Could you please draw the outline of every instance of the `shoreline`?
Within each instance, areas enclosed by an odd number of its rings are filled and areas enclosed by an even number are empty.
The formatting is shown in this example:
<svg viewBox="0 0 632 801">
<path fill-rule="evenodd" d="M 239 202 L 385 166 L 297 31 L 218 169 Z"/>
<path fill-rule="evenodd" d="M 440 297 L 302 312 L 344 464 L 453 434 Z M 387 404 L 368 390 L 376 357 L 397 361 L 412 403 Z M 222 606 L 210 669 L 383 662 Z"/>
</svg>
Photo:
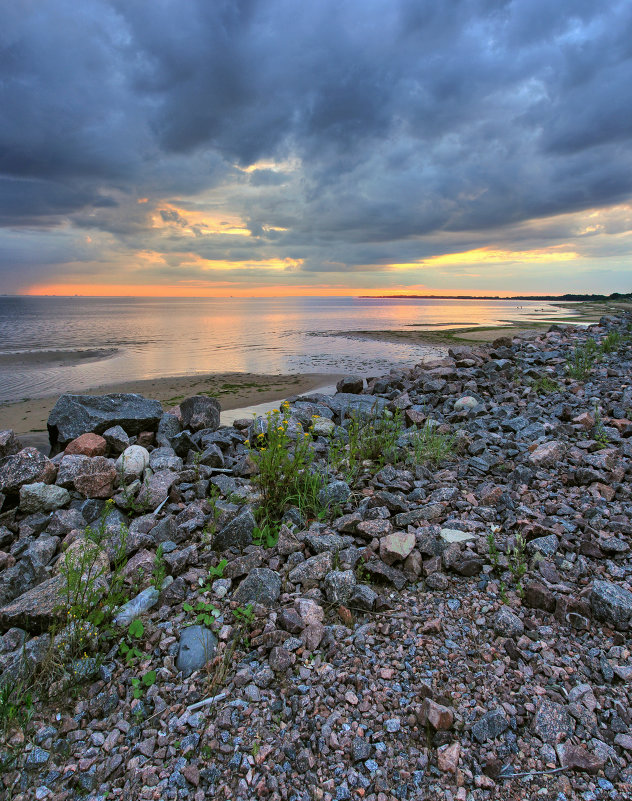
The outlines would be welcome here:
<svg viewBox="0 0 632 801">
<path fill-rule="evenodd" d="M 464 343 L 490 343 L 503 336 L 521 337 L 548 330 L 552 324 L 569 325 L 581 325 L 596 322 L 605 314 L 630 309 L 632 304 L 612 304 L 584 302 L 567 302 L 553 305 L 571 312 L 568 316 L 555 318 L 546 316 L 541 320 L 526 321 L 522 320 L 506 320 L 495 326 L 480 326 L 468 324 L 456 324 L 439 330 L 431 329 L 432 324 L 424 324 L 424 329 L 411 325 L 404 329 L 395 330 L 385 329 L 380 330 L 336 331 L 329 332 L 329 336 L 344 336 L 351 339 L 380 341 L 392 343 L 430 345 L 437 346 Z"/>
<path fill-rule="evenodd" d="M 166 411 L 188 397 L 198 394 L 213 396 L 219 400 L 223 412 L 280 400 L 287 396 L 306 393 L 335 382 L 341 377 L 337 374 L 314 373 L 298 374 L 266 374 L 224 372 L 194 376 L 154 378 L 108 384 L 73 393 L 80 395 L 99 395 L 120 392 L 133 392 L 161 402 Z M 55 394 L 44 397 L 12 401 L 0 404 L 0 430 L 11 429 L 29 445 L 48 438 L 46 423 L 50 412 L 60 395 Z"/>
</svg>

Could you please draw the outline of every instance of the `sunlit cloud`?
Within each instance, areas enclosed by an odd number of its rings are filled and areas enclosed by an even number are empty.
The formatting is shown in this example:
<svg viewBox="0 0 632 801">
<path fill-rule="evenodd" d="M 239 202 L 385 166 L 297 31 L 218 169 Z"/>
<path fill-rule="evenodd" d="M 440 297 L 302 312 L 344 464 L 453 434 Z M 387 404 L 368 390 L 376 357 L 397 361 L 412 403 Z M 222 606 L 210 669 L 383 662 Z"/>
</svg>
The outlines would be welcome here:
<svg viewBox="0 0 632 801">
<path fill-rule="evenodd" d="M 580 257 L 576 251 L 555 249 L 524 251 L 515 251 L 487 248 L 480 248 L 458 253 L 448 253 L 409 263 L 390 264 L 388 269 L 418 269 L 424 267 L 436 267 L 459 266 L 478 264 L 543 264 L 572 261 Z"/>
</svg>

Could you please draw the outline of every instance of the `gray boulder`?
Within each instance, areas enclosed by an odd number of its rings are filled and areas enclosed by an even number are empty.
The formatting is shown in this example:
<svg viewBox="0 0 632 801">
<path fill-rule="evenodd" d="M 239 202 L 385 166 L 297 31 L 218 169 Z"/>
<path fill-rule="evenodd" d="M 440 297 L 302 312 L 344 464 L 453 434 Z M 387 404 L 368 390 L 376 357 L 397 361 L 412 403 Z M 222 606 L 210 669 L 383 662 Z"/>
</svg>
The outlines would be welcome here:
<svg viewBox="0 0 632 801">
<path fill-rule="evenodd" d="M 322 488 L 318 495 L 319 502 L 323 505 L 329 507 L 343 504 L 349 499 L 351 492 L 349 485 L 343 481 L 335 481 Z"/>
<path fill-rule="evenodd" d="M 180 404 L 180 408 L 183 427 L 193 432 L 203 429 L 208 429 L 215 430 L 219 427 L 220 421 L 220 404 L 216 399 L 203 395 L 196 395 L 185 400 Z"/>
<path fill-rule="evenodd" d="M 281 580 L 277 573 L 268 568 L 254 568 L 241 583 L 233 595 L 233 600 L 242 605 L 249 603 L 257 603 L 267 606 L 271 606 L 279 597 L 281 589 Z"/>
<path fill-rule="evenodd" d="M 0 463 L 0 491 L 7 495 L 16 494 L 22 485 L 37 482 L 49 484 L 54 482 L 57 470 L 53 462 L 33 447 L 27 447 L 15 454 L 8 456 Z"/>
<path fill-rule="evenodd" d="M 256 524 L 253 512 L 249 507 L 245 507 L 240 513 L 217 533 L 213 542 L 213 547 L 220 552 L 231 547 L 243 548 L 252 543 L 252 537 Z"/>
<path fill-rule="evenodd" d="M 137 434 L 145 430 L 152 430 L 156 428 L 163 414 L 161 405 L 158 401 L 148 399 L 136 393 L 114 393 L 97 396 L 90 396 L 66 394 L 61 396 L 50 413 L 47 424 L 51 446 L 57 450 L 84 433 L 91 432 L 101 434 L 114 426 L 121 426 L 128 435 Z"/>
<path fill-rule="evenodd" d="M 362 392 L 363 386 L 363 381 L 362 377 L 356 376 L 346 376 L 337 382 L 336 389 L 340 393 L 358 394 Z"/>
<path fill-rule="evenodd" d="M 110 449 L 115 453 L 122 453 L 129 445 L 129 438 L 124 429 L 119 425 L 109 428 L 103 432 L 103 436 Z"/>
<path fill-rule="evenodd" d="M 325 576 L 324 583 L 325 594 L 329 602 L 335 604 L 347 604 L 356 584 L 356 579 L 352 570 L 343 571 L 335 570 L 330 572 Z"/>
<path fill-rule="evenodd" d="M 590 601 L 593 612 L 597 618 L 622 630 L 629 629 L 632 618 L 632 593 L 622 587 L 606 581 L 594 580 Z"/>
<path fill-rule="evenodd" d="M 171 440 L 181 432 L 181 425 L 179 420 L 174 414 L 168 413 L 164 413 L 161 418 L 158 425 L 158 429 L 156 435 L 156 443 L 160 446 L 171 446 Z"/>
<path fill-rule="evenodd" d="M 199 625 L 184 628 L 181 634 L 178 653 L 176 661 L 176 668 L 183 673 L 184 677 L 191 675 L 194 671 L 199 670 L 214 657 L 218 642 L 216 637 L 209 629 Z"/>
<path fill-rule="evenodd" d="M 59 486 L 46 484 L 42 482 L 34 482 L 36 483 L 22 485 L 20 489 L 20 510 L 31 513 L 38 512 L 47 512 L 56 510 L 64 506 L 70 502 L 70 493 L 65 489 Z"/>
</svg>

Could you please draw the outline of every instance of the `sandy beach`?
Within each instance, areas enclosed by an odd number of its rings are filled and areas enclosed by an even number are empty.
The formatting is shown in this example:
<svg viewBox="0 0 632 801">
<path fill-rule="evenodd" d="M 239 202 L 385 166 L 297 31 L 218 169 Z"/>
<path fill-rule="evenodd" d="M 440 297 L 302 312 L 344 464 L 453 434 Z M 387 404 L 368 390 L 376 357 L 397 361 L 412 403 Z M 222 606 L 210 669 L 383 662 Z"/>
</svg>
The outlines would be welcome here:
<svg viewBox="0 0 632 801">
<path fill-rule="evenodd" d="M 219 400 L 223 411 L 280 400 L 288 396 L 305 393 L 320 387 L 334 383 L 341 376 L 315 373 L 298 375 L 272 375 L 249 373 L 231 373 L 227 372 L 187 377 L 159 378 L 104 385 L 76 394 L 102 394 L 118 392 L 133 392 L 160 401 L 165 409 L 175 406 L 185 398 L 198 394 L 211 395 Z M 39 444 L 39 440 L 47 439 L 46 423 L 50 412 L 59 396 L 29 399 L 0 405 L 0 430 L 12 429 L 22 437 L 24 444 Z"/>
</svg>

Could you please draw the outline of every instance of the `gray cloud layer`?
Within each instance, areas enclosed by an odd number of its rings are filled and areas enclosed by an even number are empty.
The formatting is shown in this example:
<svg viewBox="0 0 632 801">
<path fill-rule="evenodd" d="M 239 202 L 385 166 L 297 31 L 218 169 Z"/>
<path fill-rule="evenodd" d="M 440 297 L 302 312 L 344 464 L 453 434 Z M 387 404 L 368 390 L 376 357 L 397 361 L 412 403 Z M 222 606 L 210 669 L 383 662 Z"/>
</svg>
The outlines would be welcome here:
<svg viewBox="0 0 632 801">
<path fill-rule="evenodd" d="M 304 271 L 328 272 L 421 258 L 445 247 L 447 233 L 477 241 L 478 233 L 527 220 L 628 201 L 632 193 L 632 4 L 625 0 L 600 5 L 589 0 L 327 0 L 297 5 L 295 0 L 162 0 L 150 3 L 139 0 L 32 0 L 0 4 L 0 227 L 23 230 L 37 248 L 34 229 L 50 229 L 63 224 L 110 233 L 123 247 L 152 247 L 146 215 L 156 202 L 218 191 L 246 221 L 254 237 L 247 242 L 198 236 L 193 251 L 207 258 L 270 258 L 274 255 L 305 260 Z M 301 169 L 284 172 L 263 166 L 248 175 L 236 169 L 259 161 L 297 159 Z M 157 204 L 163 221 L 179 226 L 187 219 Z M 4 265 L 15 268 L 14 251 L 4 244 Z M 132 208 L 140 196 L 150 198 L 146 208 Z M 160 247 L 182 248 L 175 236 Z"/>
</svg>

